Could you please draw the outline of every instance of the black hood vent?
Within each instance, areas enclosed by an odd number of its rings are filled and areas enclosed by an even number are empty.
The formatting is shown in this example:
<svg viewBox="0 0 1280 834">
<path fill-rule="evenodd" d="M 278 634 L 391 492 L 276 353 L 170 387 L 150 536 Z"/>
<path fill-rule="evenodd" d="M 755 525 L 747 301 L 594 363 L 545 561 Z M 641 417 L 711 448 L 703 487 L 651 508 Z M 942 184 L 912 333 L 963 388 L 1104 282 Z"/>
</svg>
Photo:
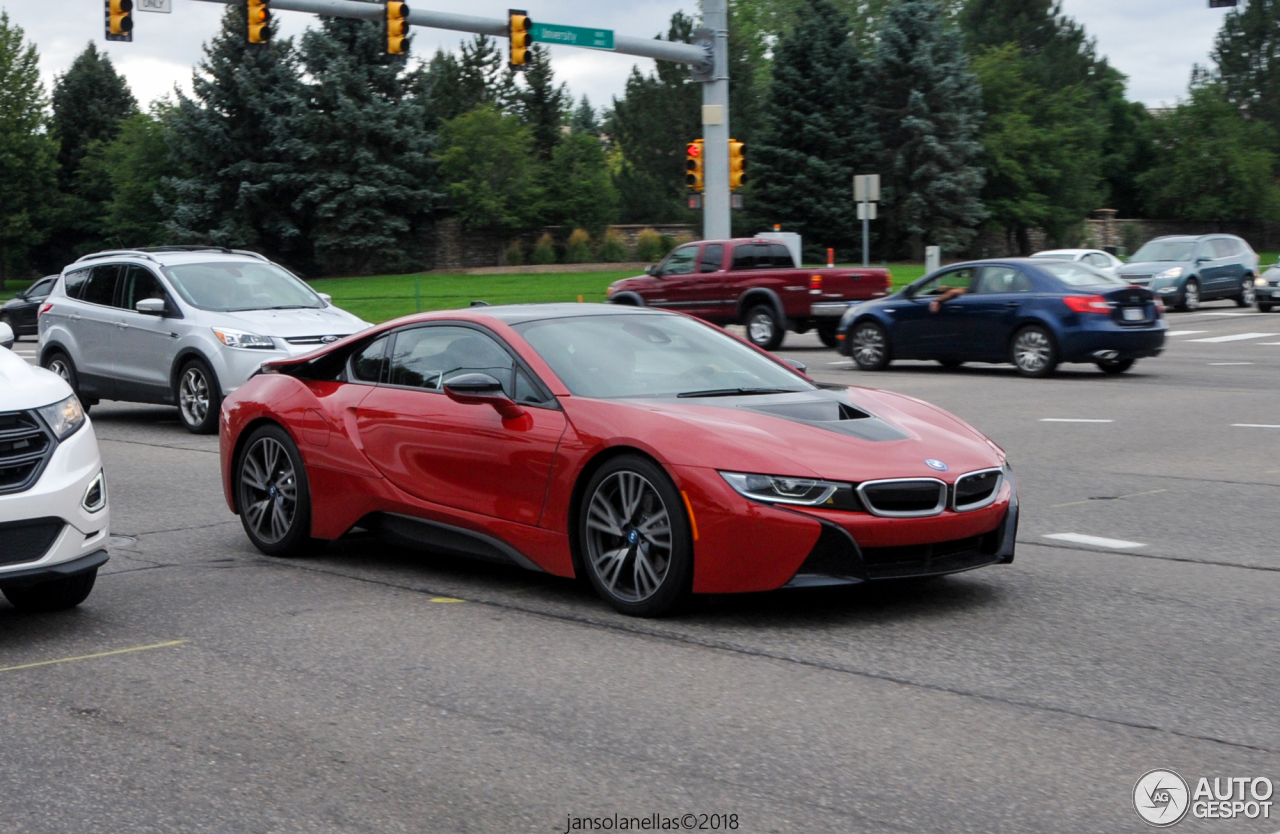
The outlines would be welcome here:
<svg viewBox="0 0 1280 834">
<path fill-rule="evenodd" d="M 723 404 L 836 432 L 864 440 L 876 442 L 906 440 L 910 437 L 889 423 L 846 402 L 843 391 L 818 390 L 800 395 L 784 395 L 736 400 Z"/>
</svg>

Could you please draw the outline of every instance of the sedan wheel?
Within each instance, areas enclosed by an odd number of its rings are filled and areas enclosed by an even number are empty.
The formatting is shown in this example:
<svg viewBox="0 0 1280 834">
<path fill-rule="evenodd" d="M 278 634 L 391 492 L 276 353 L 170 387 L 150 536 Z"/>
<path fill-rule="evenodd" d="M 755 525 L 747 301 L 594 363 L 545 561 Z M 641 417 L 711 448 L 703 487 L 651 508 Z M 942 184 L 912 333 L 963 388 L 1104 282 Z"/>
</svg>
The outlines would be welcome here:
<svg viewBox="0 0 1280 834">
<path fill-rule="evenodd" d="M 1019 372 L 1025 376 L 1038 378 L 1048 376 L 1053 373 L 1058 362 L 1054 343 L 1051 335 L 1042 327 L 1034 325 L 1023 328 L 1016 334 L 1012 347 L 1012 360 Z"/>
<path fill-rule="evenodd" d="M 1237 306 L 1242 307 L 1253 307 L 1256 301 L 1256 292 L 1253 276 L 1247 276 L 1242 284 L 1241 291 L 1241 296 L 1236 299 Z"/>
<path fill-rule="evenodd" d="M 1187 281 L 1184 291 L 1183 303 L 1179 306 L 1183 311 L 1192 312 L 1198 310 L 1201 301 L 1198 282 L 1194 279 Z"/>
<path fill-rule="evenodd" d="M 215 376 L 203 362 L 194 361 L 187 364 L 180 374 L 177 393 L 177 400 L 183 424 L 191 432 L 197 434 L 210 434 L 216 431 L 221 399 L 219 387 Z"/>
<path fill-rule="evenodd" d="M 888 336 L 884 328 L 877 323 L 868 321 L 859 324 L 854 328 L 851 339 L 851 355 L 855 362 L 862 370 L 877 371 L 885 369 L 890 361 L 890 356 Z"/>
<path fill-rule="evenodd" d="M 580 523 L 583 562 L 590 581 L 600 595 L 619 612 L 639 616 L 660 616 L 672 610 L 689 594 L 692 574 L 691 543 L 682 499 L 664 472 L 650 461 L 626 455 L 608 462 L 592 479 L 585 491 Z"/>
<path fill-rule="evenodd" d="M 310 536 L 311 507 L 306 472 L 299 453 L 288 434 L 276 426 L 266 426 L 256 431 L 248 440 L 233 472 L 237 493 L 237 505 L 245 531 L 254 545 L 265 554 L 273 556 L 303 556 L 314 548 Z"/>
</svg>

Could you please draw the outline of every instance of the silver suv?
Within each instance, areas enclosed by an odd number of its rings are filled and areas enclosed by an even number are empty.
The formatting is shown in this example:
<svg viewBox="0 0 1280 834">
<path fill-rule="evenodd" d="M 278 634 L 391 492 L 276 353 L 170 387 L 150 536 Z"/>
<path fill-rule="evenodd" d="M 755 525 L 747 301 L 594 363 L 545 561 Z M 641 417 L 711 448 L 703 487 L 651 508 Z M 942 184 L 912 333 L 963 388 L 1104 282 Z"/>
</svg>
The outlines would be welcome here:
<svg viewBox="0 0 1280 834">
<path fill-rule="evenodd" d="M 65 269 L 39 312 L 39 363 L 66 379 L 87 408 L 102 399 L 177 405 L 184 425 L 195 434 L 216 432 L 221 399 L 244 383 L 266 361 L 304 353 L 370 326 L 359 318 L 336 307 L 287 270 L 254 253 L 221 248 L 175 246 L 103 252 L 83 257 Z"/>
</svg>

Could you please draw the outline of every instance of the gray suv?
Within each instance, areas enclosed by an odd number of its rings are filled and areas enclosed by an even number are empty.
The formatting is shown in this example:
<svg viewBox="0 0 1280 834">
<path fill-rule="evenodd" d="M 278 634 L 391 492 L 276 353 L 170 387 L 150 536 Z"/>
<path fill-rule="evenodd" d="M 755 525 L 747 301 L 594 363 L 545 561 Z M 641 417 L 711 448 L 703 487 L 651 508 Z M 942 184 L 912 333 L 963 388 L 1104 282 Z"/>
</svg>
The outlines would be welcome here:
<svg viewBox="0 0 1280 834">
<path fill-rule="evenodd" d="M 184 425 L 194 433 L 215 433 L 222 399 L 244 383 L 265 361 L 302 354 L 370 326 L 357 317 L 333 306 L 328 297 L 317 293 L 290 272 L 255 253 L 219 248 L 177 246 L 103 252 L 86 256 L 66 268 L 39 312 L 39 364 L 65 378 L 87 408 L 102 399 L 177 405 Z"/>
<path fill-rule="evenodd" d="M 1241 307 L 1253 306 L 1255 299 L 1255 280 L 1259 271 L 1259 257 L 1244 239 L 1231 235 L 1214 234 L 1196 237 L 1188 236 L 1167 236 L 1155 238 L 1144 245 L 1117 272 L 1119 278 L 1151 290 L 1169 306 L 1186 312 L 1198 309 L 1202 301 L 1227 298 L 1232 299 Z"/>
</svg>

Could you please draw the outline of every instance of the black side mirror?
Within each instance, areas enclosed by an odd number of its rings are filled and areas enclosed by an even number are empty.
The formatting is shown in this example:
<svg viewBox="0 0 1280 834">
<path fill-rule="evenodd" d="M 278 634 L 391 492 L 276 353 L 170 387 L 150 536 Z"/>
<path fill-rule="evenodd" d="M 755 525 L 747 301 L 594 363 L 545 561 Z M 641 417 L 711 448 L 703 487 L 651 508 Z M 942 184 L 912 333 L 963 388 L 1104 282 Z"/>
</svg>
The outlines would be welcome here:
<svg viewBox="0 0 1280 834">
<path fill-rule="evenodd" d="M 645 270 L 645 273 L 653 277 L 661 277 L 659 266 L 654 264 L 648 265 Z"/>
<path fill-rule="evenodd" d="M 456 402 L 463 404 L 489 404 L 505 419 L 514 419 L 522 416 L 527 412 L 506 396 L 501 383 L 495 377 L 482 373 L 469 373 L 454 378 L 445 383 L 443 387 L 447 396 Z"/>
<path fill-rule="evenodd" d="M 808 366 L 804 363 L 792 358 L 783 358 L 782 361 L 796 370 L 803 374 L 807 374 Z"/>
</svg>

